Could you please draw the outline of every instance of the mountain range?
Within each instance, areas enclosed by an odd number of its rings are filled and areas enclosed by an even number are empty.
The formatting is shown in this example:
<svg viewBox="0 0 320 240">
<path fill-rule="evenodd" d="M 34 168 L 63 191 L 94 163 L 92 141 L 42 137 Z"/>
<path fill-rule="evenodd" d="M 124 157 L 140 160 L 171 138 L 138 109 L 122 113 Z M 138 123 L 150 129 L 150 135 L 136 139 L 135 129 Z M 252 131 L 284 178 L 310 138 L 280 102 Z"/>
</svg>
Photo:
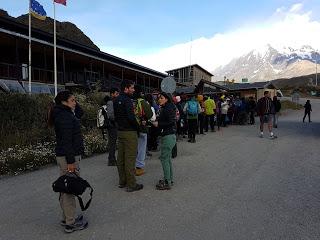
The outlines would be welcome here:
<svg viewBox="0 0 320 240">
<path fill-rule="evenodd" d="M 283 78 L 289 78 L 306 75 L 314 74 L 316 70 L 316 61 L 318 57 L 318 63 L 320 59 L 319 54 L 311 46 L 305 45 L 300 48 L 284 47 L 277 49 L 268 44 L 259 49 L 255 49 L 244 55 L 238 58 L 236 58 L 226 65 L 218 68 L 213 71 L 215 81 L 222 81 L 225 77 L 230 80 L 234 79 L 236 82 L 240 82 L 244 79 L 248 79 L 249 82 L 266 81 Z"/>
</svg>

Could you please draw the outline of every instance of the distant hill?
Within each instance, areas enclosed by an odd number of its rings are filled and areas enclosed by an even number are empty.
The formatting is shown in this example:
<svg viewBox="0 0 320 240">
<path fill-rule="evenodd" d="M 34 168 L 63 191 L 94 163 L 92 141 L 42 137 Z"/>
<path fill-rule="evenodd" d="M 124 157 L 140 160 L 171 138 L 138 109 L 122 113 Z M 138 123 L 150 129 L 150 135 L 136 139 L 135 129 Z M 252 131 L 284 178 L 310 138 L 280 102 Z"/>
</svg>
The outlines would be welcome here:
<svg viewBox="0 0 320 240">
<path fill-rule="evenodd" d="M 91 41 L 91 39 L 84 34 L 75 24 L 68 22 L 62 22 L 56 21 L 57 36 L 86 46 L 93 49 L 97 50 L 101 50 Z M 47 17 L 45 21 L 42 21 L 37 19 L 33 17 L 32 20 L 32 27 L 43 31 L 48 33 L 53 34 L 53 24 L 54 20 L 52 18 L 48 17 Z M 29 18 L 28 14 L 22 15 L 16 18 L 12 17 L 5 11 L 1 9 L 0 10 L 0 17 L 5 17 L 23 24 L 28 25 L 29 23 Z"/>
</svg>

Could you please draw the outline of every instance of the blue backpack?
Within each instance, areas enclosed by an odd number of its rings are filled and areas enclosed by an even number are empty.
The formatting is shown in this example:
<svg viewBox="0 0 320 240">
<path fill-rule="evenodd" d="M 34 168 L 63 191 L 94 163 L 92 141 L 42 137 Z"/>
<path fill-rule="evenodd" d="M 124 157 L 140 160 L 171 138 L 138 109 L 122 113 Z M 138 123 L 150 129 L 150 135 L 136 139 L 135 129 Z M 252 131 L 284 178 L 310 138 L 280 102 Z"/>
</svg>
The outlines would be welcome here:
<svg viewBox="0 0 320 240">
<path fill-rule="evenodd" d="M 198 113 L 198 103 L 195 101 L 192 100 L 188 102 L 187 113 L 190 115 L 197 115 Z"/>
</svg>

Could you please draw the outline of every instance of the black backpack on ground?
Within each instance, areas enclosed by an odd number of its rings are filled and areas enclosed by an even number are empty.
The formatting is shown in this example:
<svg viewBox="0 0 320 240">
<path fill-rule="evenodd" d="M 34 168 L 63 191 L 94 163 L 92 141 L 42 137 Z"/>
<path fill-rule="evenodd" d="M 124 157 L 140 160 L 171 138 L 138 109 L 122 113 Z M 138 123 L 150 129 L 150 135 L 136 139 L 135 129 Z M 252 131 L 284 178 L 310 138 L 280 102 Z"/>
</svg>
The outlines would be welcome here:
<svg viewBox="0 0 320 240">
<path fill-rule="evenodd" d="M 54 192 L 65 193 L 75 195 L 78 199 L 81 210 L 84 211 L 88 209 L 92 200 L 93 189 L 88 182 L 74 173 L 68 173 L 65 175 L 63 175 L 58 178 L 52 185 L 53 190 Z M 83 199 L 79 196 L 84 193 L 87 188 L 91 189 L 90 190 L 90 198 L 86 204 L 85 206 L 83 203 Z"/>
</svg>

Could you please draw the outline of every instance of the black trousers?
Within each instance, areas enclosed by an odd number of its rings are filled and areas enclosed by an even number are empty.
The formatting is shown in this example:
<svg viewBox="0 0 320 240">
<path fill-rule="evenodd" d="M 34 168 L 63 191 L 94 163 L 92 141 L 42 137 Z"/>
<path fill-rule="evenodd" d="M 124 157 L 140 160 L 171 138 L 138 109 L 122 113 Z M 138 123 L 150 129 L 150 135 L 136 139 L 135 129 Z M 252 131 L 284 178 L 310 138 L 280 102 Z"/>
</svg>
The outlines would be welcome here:
<svg viewBox="0 0 320 240">
<path fill-rule="evenodd" d="M 311 122 L 311 112 L 307 111 L 305 111 L 305 114 L 303 118 L 303 122 L 304 122 L 307 115 L 308 115 L 309 122 Z"/>
<path fill-rule="evenodd" d="M 204 128 L 205 118 L 204 114 L 199 114 L 198 117 L 198 121 L 199 127 L 198 125 L 199 131 L 196 132 L 199 132 L 201 134 L 205 133 L 204 132 Z"/>
<path fill-rule="evenodd" d="M 254 116 L 255 112 L 254 111 L 250 111 L 250 123 L 251 125 L 255 124 L 255 120 Z"/>
<path fill-rule="evenodd" d="M 210 126 L 211 131 L 214 131 L 215 126 L 214 115 L 214 114 L 211 115 L 206 115 L 205 118 L 205 124 L 204 128 L 206 132 L 208 132 L 209 124 Z"/>
<path fill-rule="evenodd" d="M 195 137 L 197 129 L 197 119 L 188 119 L 188 135 L 190 139 L 195 139 Z"/>
<path fill-rule="evenodd" d="M 117 128 L 108 128 L 107 132 L 108 134 L 108 146 L 109 152 L 108 159 L 109 163 L 116 162 L 116 158 L 115 154 L 116 150 L 117 134 Z"/>
</svg>

